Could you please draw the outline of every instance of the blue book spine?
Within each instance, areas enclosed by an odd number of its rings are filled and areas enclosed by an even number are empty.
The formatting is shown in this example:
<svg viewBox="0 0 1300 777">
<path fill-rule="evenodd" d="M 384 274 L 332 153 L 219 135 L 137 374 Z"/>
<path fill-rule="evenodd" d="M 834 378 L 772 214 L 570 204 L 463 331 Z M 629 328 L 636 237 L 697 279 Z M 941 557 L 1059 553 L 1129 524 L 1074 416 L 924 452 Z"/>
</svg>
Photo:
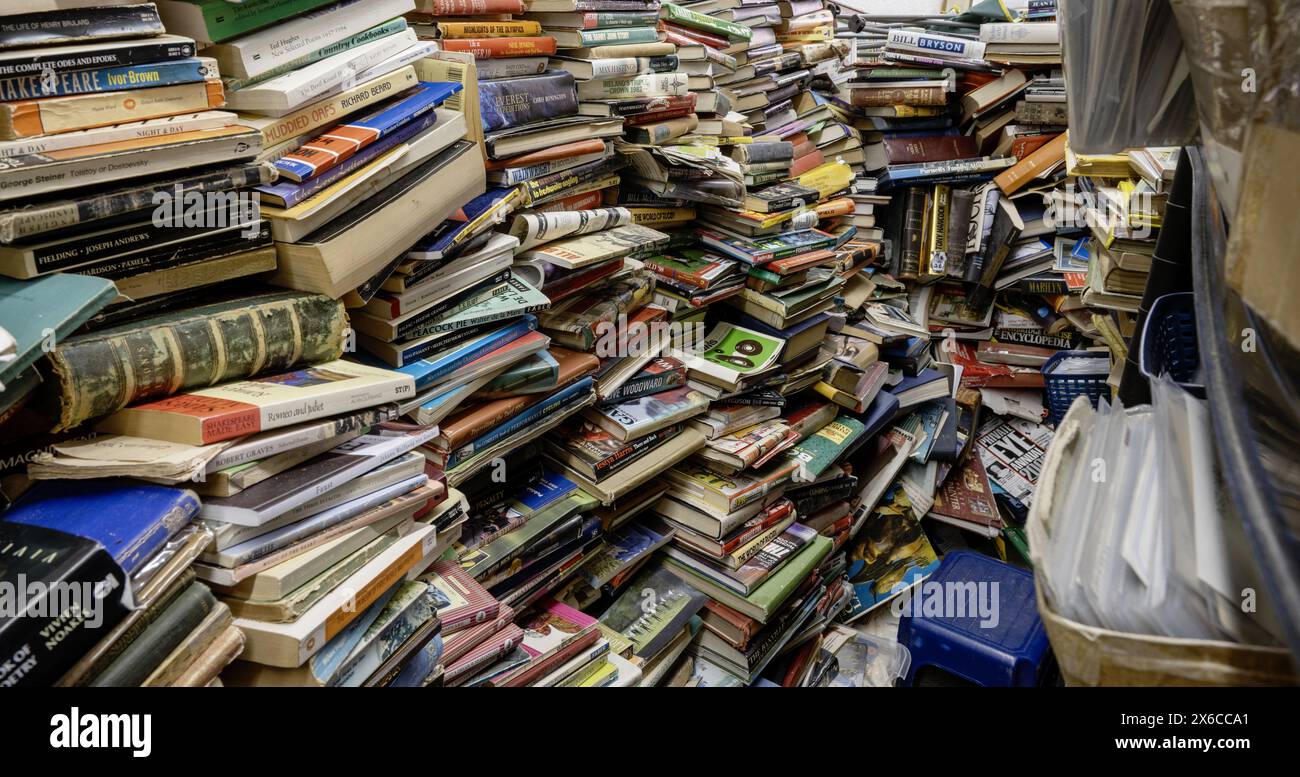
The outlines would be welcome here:
<svg viewBox="0 0 1300 777">
<path fill-rule="evenodd" d="M 430 386 L 440 379 L 480 357 L 521 337 L 533 328 L 529 322 L 525 320 L 466 343 L 445 356 L 436 360 L 423 360 L 400 368 L 396 371 L 410 375 L 415 379 L 417 392 Z"/>
<path fill-rule="evenodd" d="M 33 74 L 12 76 L 0 80 L 0 101 L 13 101 L 88 94 L 195 83 L 220 77 L 214 60 L 191 57 L 175 61 L 80 70 L 47 70 Z"/>
<path fill-rule="evenodd" d="M 578 381 L 567 388 L 556 393 L 453 452 L 448 456 L 447 469 L 451 468 L 474 455 L 475 453 L 524 428 L 539 422 L 555 412 L 572 400 L 590 392 L 594 384 L 594 379 L 589 376 Z"/>
<path fill-rule="evenodd" d="M 484 132 L 492 132 L 543 120 L 569 116 L 578 113 L 578 101 L 574 76 L 566 71 L 549 71 L 539 75 L 496 81 L 486 81 L 479 84 L 481 112 Z"/>
<path fill-rule="evenodd" d="M 400 357 L 403 365 L 409 365 L 431 354 L 443 351 L 449 348 L 477 337 L 490 329 L 495 324 L 484 324 L 484 325 L 453 331 L 443 337 L 427 342 L 417 343 L 402 351 Z M 522 325 L 527 326 L 518 336 L 525 334 L 529 331 L 536 331 L 538 325 L 536 316 L 527 313 L 516 326 Z"/>
<path fill-rule="evenodd" d="M 534 513 L 577 489 L 577 485 L 572 480 L 548 470 L 544 470 L 541 478 L 535 483 L 525 487 L 516 497 L 516 501 Z"/>
<path fill-rule="evenodd" d="M 257 190 L 272 199 L 282 201 L 285 208 L 291 207 L 307 199 L 368 164 L 400 144 L 407 142 L 436 124 L 437 116 L 435 112 L 429 112 L 360 151 L 334 168 L 300 183 L 286 179 L 272 185 L 257 186 Z"/>
<path fill-rule="evenodd" d="M 430 83 L 422 82 L 408 94 L 360 118 L 329 130 L 326 134 L 340 133 L 353 138 L 370 138 L 367 145 L 371 144 L 424 115 L 434 113 L 435 108 L 457 92 L 462 86 L 452 83 Z M 316 174 L 317 166 L 303 157 L 305 153 L 295 152 L 272 163 L 283 173 L 300 180 L 305 180 Z"/>
<path fill-rule="evenodd" d="M 201 506 L 197 497 L 191 490 L 125 481 L 104 479 L 79 481 L 43 481 L 34 486 L 4 518 L 11 521 L 52 529 L 96 541 L 108 550 L 129 577 L 156 553 L 167 540 L 196 517 Z"/>
</svg>

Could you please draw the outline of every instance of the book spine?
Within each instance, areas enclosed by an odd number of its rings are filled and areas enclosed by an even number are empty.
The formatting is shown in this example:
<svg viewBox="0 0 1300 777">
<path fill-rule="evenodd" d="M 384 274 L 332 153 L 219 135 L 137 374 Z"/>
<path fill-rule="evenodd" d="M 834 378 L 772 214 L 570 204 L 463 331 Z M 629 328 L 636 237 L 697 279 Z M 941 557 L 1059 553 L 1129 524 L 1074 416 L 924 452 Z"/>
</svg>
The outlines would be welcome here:
<svg viewBox="0 0 1300 777">
<path fill-rule="evenodd" d="M 491 80 L 520 77 L 540 74 L 546 71 L 549 59 L 545 57 L 516 57 L 504 59 L 484 59 L 477 63 L 478 76 L 480 80 Z"/>
<path fill-rule="evenodd" d="M 111 192 L 82 199 L 36 204 L 29 208 L 0 214 L 0 242 L 8 242 L 150 208 L 160 191 L 181 198 L 192 192 L 200 193 L 230 191 L 262 184 L 274 178 L 274 171 L 263 165 L 246 165 L 196 177 Z"/>
<path fill-rule="evenodd" d="M 416 85 L 419 81 L 413 68 L 405 67 L 380 79 L 308 106 L 293 114 L 256 124 L 262 133 L 265 146 L 272 146 L 301 136 L 321 127 L 337 122 L 340 118 L 390 97 Z"/>
<path fill-rule="evenodd" d="M 67 72 L 52 72 L 53 76 L 33 75 L 21 75 L 0 79 L 0 101 L 16 101 L 55 97 L 63 97 L 142 88 L 196 83 L 220 77 L 215 60 L 192 58 L 160 63 Z"/>
<path fill-rule="evenodd" d="M 526 202 L 531 205 L 565 195 L 575 188 L 601 180 L 622 169 L 628 163 L 620 154 L 571 168 L 552 175 L 523 182 Z"/>
<path fill-rule="evenodd" d="M 985 53 L 985 43 L 966 39 L 897 29 L 889 30 L 886 42 L 886 48 L 900 48 L 910 51 L 975 60 L 983 60 Z"/>
<path fill-rule="evenodd" d="M 566 406 L 571 402 L 590 395 L 593 382 L 593 378 L 587 377 L 563 390 L 547 396 L 543 401 L 531 406 L 525 411 L 471 442 L 450 453 L 448 457 L 447 468 L 452 468 L 484 449 L 526 427 L 540 423 Z"/>
<path fill-rule="evenodd" d="M 130 45 L 106 47 L 100 49 L 65 53 L 48 53 L 39 48 L 18 50 L 11 52 L 0 52 L 0 77 L 6 77 L 30 74 L 39 74 L 44 71 L 60 72 L 99 68 L 122 67 L 191 58 L 195 56 L 196 47 L 193 41 L 169 38 L 161 40 L 143 39 Z"/>
<path fill-rule="evenodd" d="M 40 13 L 0 16 L 0 49 L 47 45 L 64 45 L 87 41 L 111 38 L 152 37 L 166 32 L 155 6 L 148 4 L 133 6 L 112 6 L 49 11 Z"/>
<path fill-rule="evenodd" d="M 0 136 L 11 139 L 78 130 L 219 108 L 224 104 L 224 92 L 220 81 L 210 80 L 202 83 L 134 90 L 128 93 L 111 92 L 5 103 L 0 103 Z"/>
<path fill-rule="evenodd" d="M 564 171 L 596 160 L 586 160 L 581 157 L 575 157 L 570 159 L 561 159 L 546 161 L 525 167 L 513 168 L 508 168 L 493 174 L 501 185 L 512 186 L 517 185 L 533 179 Z"/>
<path fill-rule="evenodd" d="M 578 39 L 578 45 L 570 48 L 581 48 L 614 45 L 650 43 L 659 41 L 658 32 L 654 27 L 629 27 L 625 28 L 594 29 L 577 31 Z"/>
<path fill-rule="evenodd" d="M 638 76 L 626 79 L 613 79 L 584 81 L 577 85 L 578 97 L 584 100 L 594 100 L 651 97 L 683 97 L 689 93 L 688 85 L 683 77 L 674 73 L 658 73 Z"/>
<path fill-rule="evenodd" d="M 274 166 L 288 178 L 301 182 L 326 172 L 347 161 L 352 155 L 386 137 L 404 125 L 414 121 L 434 110 L 437 101 L 432 91 L 422 88 L 383 109 L 331 129 L 274 162 Z"/>
<path fill-rule="evenodd" d="M 892 88 L 852 89 L 850 96 L 851 104 L 855 107 L 886 107 L 903 104 L 910 105 L 936 106 L 945 105 L 947 101 L 947 92 L 941 87 L 897 87 Z"/>
<path fill-rule="evenodd" d="M 492 132 L 538 121 L 572 115 L 578 111 L 578 98 L 573 75 L 563 70 L 537 76 L 480 83 L 479 88 L 483 127 L 485 132 Z"/>
<path fill-rule="evenodd" d="M 907 190 L 907 195 L 904 203 L 905 211 L 901 241 L 900 279 L 915 279 L 919 276 L 923 241 L 923 229 L 925 221 L 926 203 L 926 192 L 923 188 L 915 187 Z"/>
<path fill-rule="evenodd" d="M 526 9 L 524 0 L 418 0 L 417 7 L 418 12 L 441 16 L 474 16 L 496 14 L 517 14 L 524 13 Z"/>
<path fill-rule="evenodd" d="M 1018 280 L 1011 286 L 1011 290 L 1040 295 L 1065 295 L 1071 292 L 1069 285 L 1064 278 L 1040 278 L 1032 277 Z"/>
<path fill-rule="evenodd" d="M 202 238 L 182 243 L 146 249 L 120 258 L 76 268 L 78 274 L 115 280 L 122 280 L 161 270 L 184 266 L 203 261 L 273 246 L 269 221 L 263 220 L 244 227 L 237 227 L 226 231 L 216 239 Z"/>
<path fill-rule="evenodd" d="M 435 124 L 437 119 L 436 113 L 430 112 L 394 132 L 365 147 L 339 164 L 302 182 L 286 181 L 256 187 L 265 200 L 270 200 L 285 208 L 289 208 L 306 200 L 401 144 L 406 143 Z"/>
<path fill-rule="evenodd" d="M 665 3 L 661 6 L 660 17 L 685 26 L 725 36 L 732 41 L 749 41 L 753 36 L 753 30 L 745 25 L 707 15 L 670 3 Z"/>
<path fill-rule="evenodd" d="M 432 304 L 428 301 L 445 290 L 436 288 L 443 285 L 435 281 L 428 284 L 410 288 L 400 294 L 385 298 L 377 298 L 371 302 L 387 307 L 393 318 L 415 311 L 419 311 L 419 323 L 435 318 L 456 314 L 491 299 L 512 276 L 509 269 L 505 269 L 454 294 Z M 401 326 L 397 330 L 400 337 Z"/>
<path fill-rule="evenodd" d="M 108 336 L 79 339 L 59 345 L 49 355 L 61 391 L 61 412 L 57 430 L 72 428 L 89 419 L 113 413 L 132 403 L 265 372 L 281 372 L 300 362 L 312 363 L 332 360 L 341 356 L 348 318 L 340 302 L 318 295 L 305 295 L 292 299 L 275 301 L 164 324 L 142 326 Z"/>
<path fill-rule="evenodd" d="M 471 53 L 477 59 L 489 59 L 498 58 L 552 56 L 556 51 L 556 43 L 554 37 L 537 37 L 460 39 L 448 39 L 442 41 L 443 50 Z"/>
<path fill-rule="evenodd" d="M 1068 110 L 1066 104 L 1054 103 L 1037 103 L 1025 101 L 1019 101 L 1016 106 L 1016 120 L 1022 123 L 1040 125 L 1064 125 L 1068 123 Z"/>
<path fill-rule="evenodd" d="M 176 601 L 134 642 L 98 676 L 88 684 L 93 687 L 127 687 L 140 685 L 148 676 L 217 606 L 217 601 L 206 585 L 195 582 L 177 597 Z"/>
<path fill-rule="evenodd" d="M 666 372 L 641 378 L 633 378 L 626 382 L 602 401 L 601 405 L 609 405 L 646 396 L 684 385 L 686 381 L 686 371 L 684 367 Z"/>
<path fill-rule="evenodd" d="M 341 54 L 369 43 L 404 32 L 409 27 L 404 19 L 397 18 L 363 31 L 336 43 L 323 47 L 290 62 L 284 63 L 252 78 L 236 78 L 226 79 L 225 84 L 227 90 L 234 91 L 252 86 L 292 72 L 330 57 Z"/>
<path fill-rule="evenodd" d="M 506 21 L 437 22 L 438 33 L 445 39 L 460 38 L 532 37 L 542 36 L 542 27 L 539 22 L 524 20 Z"/>
</svg>

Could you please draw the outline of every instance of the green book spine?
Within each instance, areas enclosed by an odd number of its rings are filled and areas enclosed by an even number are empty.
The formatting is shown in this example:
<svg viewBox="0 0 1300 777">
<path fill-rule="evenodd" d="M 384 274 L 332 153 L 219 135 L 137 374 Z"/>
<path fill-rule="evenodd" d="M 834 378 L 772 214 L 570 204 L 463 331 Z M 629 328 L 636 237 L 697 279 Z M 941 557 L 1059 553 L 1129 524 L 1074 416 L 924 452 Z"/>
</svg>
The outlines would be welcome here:
<svg viewBox="0 0 1300 777">
<path fill-rule="evenodd" d="M 753 34 L 751 29 L 745 25 L 716 18 L 670 3 L 665 3 L 661 6 L 660 13 L 661 17 L 683 25 L 704 31 L 724 35 L 732 41 L 749 41 Z"/>
<path fill-rule="evenodd" d="M 337 0 L 248 0 L 239 4 L 232 4 L 223 0 L 201 0 L 195 3 L 201 7 L 205 25 L 212 41 L 217 43 L 263 28 L 322 6 L 330 4 Z"/>
<path fill-rule="evenodd" d="M 654 42 L 658 41 L 658 31 L 653 27 L 632 27 L 628 28 L 620 28 L 589 30 L 583 30 L 578 33 L 583 47 L 590 47 Z"/>
<path fill-rule="evenodd" d="M 217 605 L 216 599 L 206 585 L 196 582 L 190 585 L 121 655 L 90 683 L 93 687 L 134 687 L 144 681 L 153 671 L 207 616 Z"/>
<path fill-rule="evenodd" d="M 225 79 L 225 88 L 232 91 L 249 87 L 280 76 L 332 56 L 340 54 L 360 46 L 404 31 L 408 27 L 405 19 L 397 18 L 371 28 L 332 45 L 319 49 L 304 56 L 276 67 L 266 73 L 250 79 Z"/>
<path fill-rule="evenodd" d="M 831 551 L 833 544 L 831 538 L 819 535 L 797 556 L 774 573 L 748 597 L 748 601 L 760 608 L 765 614 L 765 619 L 770 617 Z"/>
<path fill-rule="evenodd" d="M 286 292 L 210 305 L 180 313 L 169 314 L 113 329 L 72 338 L 58 345 L 49 355 L 62 394 L 59 430 L 72 428 L 87 420 L 112 413 L 132 403 L 166 396 L 195 387 L 208 386 L 265 373 L 282 372 L 299 363 L 315 363 L 337 359 L 342 353 L 349 321 L 341 302 L 322 295 Z"/>
</svg>

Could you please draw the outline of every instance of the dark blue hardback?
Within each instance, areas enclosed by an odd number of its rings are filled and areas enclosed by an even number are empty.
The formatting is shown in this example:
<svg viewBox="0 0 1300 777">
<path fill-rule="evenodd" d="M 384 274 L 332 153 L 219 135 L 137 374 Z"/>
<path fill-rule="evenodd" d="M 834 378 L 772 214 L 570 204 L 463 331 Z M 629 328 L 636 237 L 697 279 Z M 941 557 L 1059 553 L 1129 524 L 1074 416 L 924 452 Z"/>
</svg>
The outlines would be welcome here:
<svg viewBox="0 0 1300 777">
<path fill-rule="evenodd" d="M 193 520 L 200 510 L 199 498 L 190 490 L 119 479 L 98 479 L 81 481 L 40 481 L 2 518 L 7 521 L 48 528 L 94 540 L 106 548 L 127 575 L 131 575 L 160 549 L 168 539 Z"/>
<path fill-rule="evenodd" d="M 578 112 L 578 101 L 574 76 L 566 71 L 547 71 L 540 75 L 479 82 L 481 112 L 484 132 L 490 132 L 519 126 L 542 120 L 571 116 Z"/>
</svg>

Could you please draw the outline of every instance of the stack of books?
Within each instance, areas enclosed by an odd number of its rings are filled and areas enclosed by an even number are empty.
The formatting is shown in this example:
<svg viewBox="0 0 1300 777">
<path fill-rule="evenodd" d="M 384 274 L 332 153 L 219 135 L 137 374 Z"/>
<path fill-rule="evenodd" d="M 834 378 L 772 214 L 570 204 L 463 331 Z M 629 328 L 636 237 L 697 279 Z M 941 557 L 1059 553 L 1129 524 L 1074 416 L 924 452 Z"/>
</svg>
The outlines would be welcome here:
<svg viewBox="0 0 1300 777">
<path fill-rule="evenodd" d="M 936 2 L 777 2 L 617 0 L 162 0 L 155 5 L 31 0 L 36 9 L 0 22 L 0 252 L 0 496 L 0 539 L 53 529 L 78 552 L 58 579 L 81 583 L 111 575 L 123 592 L 110 631 L 79 637 L 21 671 L 23 684 L 599 686 L 807 684 L 843 641 L 846 627 L 923 581 L 949 550 L 968 547 L 1015 561 L 1052 425 L 1045 421 L 1043 364 L 1061 350 L 1096 349 L 1058 363 L 1124 364 L 1178 150 L 1149 147 L 1088 156 L 1071 150 L 1053 5 L 965 4 L 959 19 Z M 27 665 L 30 617 L 0 625 L 0 666 Z"/>
<path fill-rule="evenodd" d="M 84 9 L 54 10 L 7 17 L 0 31 L 0 160 L 0 275 L 27 280 L 61 272 L 112 280 L 122 304 L 275 269 L 269 225 L 258 215 L 250 187 L 275 181 L 276 171 L 258 161 L 263 138 L 221 108 L 226 100 L 217 59 L 201 53 L 192 37 L 167 33 L 156 5 L 115 3 Z"/>
</svg>

